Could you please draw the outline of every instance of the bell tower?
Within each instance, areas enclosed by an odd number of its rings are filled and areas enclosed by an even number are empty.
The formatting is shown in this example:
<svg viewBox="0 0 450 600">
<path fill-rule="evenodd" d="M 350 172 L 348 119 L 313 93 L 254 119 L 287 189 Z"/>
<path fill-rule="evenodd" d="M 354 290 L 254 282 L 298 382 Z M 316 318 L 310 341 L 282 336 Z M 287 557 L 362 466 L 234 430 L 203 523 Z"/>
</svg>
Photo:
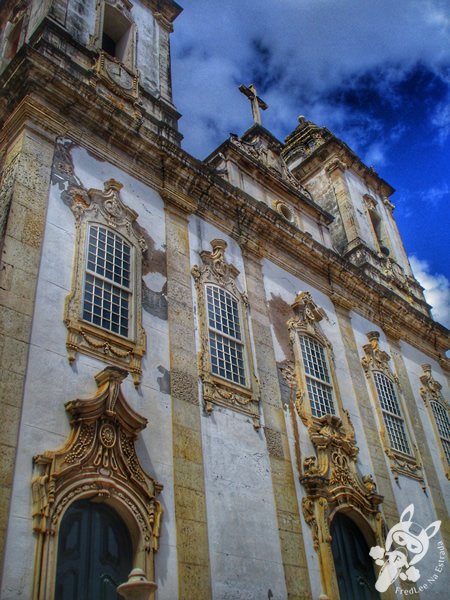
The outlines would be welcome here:
<svg viewBox="0 0 450 600">
<path fill-rule="evenodd" d="M 412 303 L 424 314 L 429 314 L 429 308 L 424 299 L 421 287 L 414 277 L 393 215 L 394 206 L 389 199 L 395 190 L 371 167 L 367 167 L 349 147 L 324 127 L 320 127 L 301 116 L 297 127 L 285 140 L 283 156 L 291 172 L 310 193 L 318 204 L 335 218 L 329 227 L 333 244 L 336 251 L 362 270 L 371 279 L 388 287 L 394 286 L 399 294 Z"/>
<path fill-rule="evenodd" d="M 108 120 L 107 114 L 94 116 L 95 109 L 105 110 L 111 115 L 121 113 L 136 124 L 179 145 L 181 137 L 177 129 L 177 122 L 180 116 L 173 104 L 172 97 L 170 59 L 170 35 L 173 30 L 173 22 L 182 10 L 173 0 L 21 0 L 3 3 L 1 19 L 5 25 L 0 39 L 1 57 L 0 67 L 4 77 L 8 77 L 8 71 L 19 74 L 18 66 L 33 63 L 33 70 L 22 79 L 20 89 L 6 90 L 6 109 L 31 87 L 51 96 L 53 106 L 58 96 L 67 99 L 61 103 L 82 106 L 86 100 L 89 105 L 82 113 L 90 112 L 95 122 Z M 28 80 L 32 73 L 33 81 Z"/>
</svg>

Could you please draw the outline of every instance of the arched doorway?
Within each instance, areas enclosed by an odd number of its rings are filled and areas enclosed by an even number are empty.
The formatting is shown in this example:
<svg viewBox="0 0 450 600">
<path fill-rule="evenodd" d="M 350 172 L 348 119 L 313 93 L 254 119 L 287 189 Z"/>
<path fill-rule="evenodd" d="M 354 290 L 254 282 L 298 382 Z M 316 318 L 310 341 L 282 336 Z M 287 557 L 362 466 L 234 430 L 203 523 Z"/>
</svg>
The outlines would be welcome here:
<svg viewBox="0 0 450 600">
<path fill-rule="evenodd" d="M 332 521 L 330 532 L 332 536 L 332 551 L 339 588 L 340 600 L 379 600 L 379 596 L 375 588 L 376 580 L 368 545 L 357 525 L 348 517 L 341 513 L 337 513 Z"/>
<path fill-rule="evenodd" d="M 115 587 L 126 581 L 132 568 L 132 543 L 127 527 L 117 513 L 108 505 L 87 500 L 80 500 L 72 504 L 64 515 L 59 532 L 55 600 L 120 600 Z"/>
</svg>

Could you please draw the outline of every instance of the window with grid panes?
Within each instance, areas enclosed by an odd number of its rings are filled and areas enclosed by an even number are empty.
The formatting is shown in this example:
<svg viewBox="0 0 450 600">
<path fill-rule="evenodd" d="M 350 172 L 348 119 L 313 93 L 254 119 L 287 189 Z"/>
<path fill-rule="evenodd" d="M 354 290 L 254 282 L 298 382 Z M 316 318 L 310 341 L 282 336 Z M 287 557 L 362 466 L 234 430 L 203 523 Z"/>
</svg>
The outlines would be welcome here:
<svg viewBox="0 0 450 600">
<path fill-rule="evenodd" d="M 102 328 L 124 337 L 128 337 L 132 334 L 131 315 L 132 282 L 131 261 L 132 248 L 120 235 L 101 225 L 91 224 L 88 230 L 88 239 L 82 313 L 83 319 Z"/>
<path fill-rule="evenodd" d="M 405 428 L 405 425 L 393 382 L 385 375 L 379 372 L 373 372 L 374 379 L 389 439 L 392 448 L 405 454 L 412 455 Z"/>
<path fill-rule="evenodd" d="M 314 417 L 321 417 L 326 414 L 335 414 L 335 408 L 333 387 L 324 347 L 316 340 L 308 336 L 300 336 L 300 344 L 302 355 L 307 389 L 311 407 L 311 412 Z"/>
<path fill-rule="evenodd" d="M 212 373 L 239 385 L 246 386 L 246 380 L 243 336 L 240 324 L 239 304 L 232 294 L 217 286 L 209 284 L 206 287 L 206 298 L 209 334 L 209 344 L 211 367 Z"/>
<path fill-rule="evenodd" d="M 431 399 L 430 403 L 437 427 L 446 458 L 450 465 L 450 422 L 448 412 L 445 407 L 441 404 L 432 400 Z"/>
</svg>

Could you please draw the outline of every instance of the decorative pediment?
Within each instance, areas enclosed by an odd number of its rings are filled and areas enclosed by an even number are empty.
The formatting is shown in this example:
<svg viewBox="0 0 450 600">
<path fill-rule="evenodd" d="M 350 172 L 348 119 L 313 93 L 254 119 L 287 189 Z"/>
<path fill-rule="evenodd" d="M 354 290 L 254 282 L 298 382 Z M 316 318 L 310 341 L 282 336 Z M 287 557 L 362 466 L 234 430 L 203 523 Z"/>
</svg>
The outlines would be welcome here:
<svg viewBox="0 0 450 600">
<path fill-rule="evenodd" d="M 92 398 L 71 400 L 64 406 L 70 417 L 71 431 L 64 446 L 58 450 L 47 451 L 33 458 L 39 472 L 33 479 L 32 485 L 33 497 L 33 529 L 36 533 L 53 534 L 57 530 L 61 515 L 71 502 L 83 498 L 96 498 L 103 501 L 110 499 L 126 504 L 133 514 L 140 528 L 146 551 L 157 550 L 162 509 L 156 498 L 162 489 L 161 485 L 146 473 L 141 466 L 135 450 L 135 441 L 140 431 L 146 427 L 147 420 L 134 411 L 125 400 L 120 385 L 127 376 L 127 371 L 114 367 L 108 367 L 94 377 L 99 388 Z"/>
<path fill-rule="evenodd" d="M 105 224 L 123 234 L 127 237 L 132 237 L 136 242 L 143 253 L 147 250 L 147 245 L 145 239 L 140 233 L 135 224 L 138 214 L 132 209 L 124 204 L 120 196 L 120 192 L 124 185 L 114 179 L 110 179 L 104 183 L 104 190 L 92 189 L 87 191 L 80 188 L 70 188 L 70 194 L 72 201 L 71 208 L 78 223 L 82 219 L 92 220 L 97 216 L 102 215 Z"/>
<path fill-rule="evenodd" d="M 334 415 L 326 415 L 314 421 L 309 430 L 310 438 L 316 450 L 317 456 L 305 457 L 303 464 L 303 474 L 301 481 L 309 495 L 324 495 L 328 501 L 337 505 L 341 502 L 349 502 L 360 510 L 366 512 L 376 512 L 378 504 L 382 502 L 382 497 L 375 494 L 375 485 L 370 475 L 362 479 L 357 472 L 356 461 L 359 450 L 356 444 L 354 430 L 349 415 L 345 412 L 345 421 Z"/>
<path fill-rule="evenodd" d="M 327 339 L 323 334 L 318 323 L 326 316 L 324 311 L 315 303 L 309 292 L 299 292 L 296 297 L 293 304 L 291 305 L 295 316 L 287 322 L 291 337 L 295 335 L 302 334 L 310 335 L 319 339 L 327 347 L 331 348 Z"/>
<path fill-rule="evenodd" d="M 233 145 L 255 160 L 277 177 L 305 196 L 311 199 L 311 194 L 307 191 L 290 171 L 284 159 L 280 154 L 281 148 L 281 144 L 275 142 L 269 143 L 263 138 L 256 134 L 251 140 L 244 140 L 235 134 L 230 134 L 230 140 Z"/>
<path fill-rule="evenodd" d="M 330 598 L 337 598 L 337 581 L 334 574 L 331 546 L 330 523 L 333 514 L 340 510 L 351 511 L 358 514 L 367 521 L 374 534 L 374 540 L 383 541 L 382 518 L 378 508 L 384 498 L 376 492 L 376 485 L 371 475 L 360 476 L 356 464 L 358 449 L 356 445 L 354 430 L 348 414 L 345 410 L 345 422 L 335 415 L 326 415 L 314 421 L 309 428 L 309 434 L 317 455 L 306 457 L 303 462 L 303 475 L 299 478 L 307 493 L 302 502 L 302 508 L 305 521 L 311 528 L 314 548 L 319 553 L 319 562 L 325 590 Z"/>
<path fill-rule="evenodd" d="M 380 371 L 398 383 L 398 378 L 391 370 L 389 366 L 390 357 L 388 353 L 380 349 L 379 343 L 380 333 L 377 331 L 372 331 L 367 334 L 370 343 L 363 346 L 363 348 L 365 355 L 361 360 L 364 371 L 368 374 L 372 371 Z"/>
<path fill-rule="evenodd" d="M 431 400 L 438 402 L 446 406 L 447 410 L 449 409 L 448 403 L 444 398 L 442 394 L 442 385 L 437 381 L 433 377 L 431 369 L 431 365 L 427 364 L 423 364 L 422 367 L 423 371 L 423 375 L 420 376 L 420 380 L 423 386 L 420 389 L 420 393 L 423 400 L 426 405 Z"/>
<path fill-rule="evenodd" d="M 192 269 L 192 274 L 195 281 L 201 280 L 203 284 L 208 281 L 212 281 L 224 287 L 229 287 L 234 294 L 248 305 L 248 300 L 246 294 L 239 291 L 236 285 L 236 279 L 239 274 L 239 270 L 233 265 L 226 262 L 225 257 L 225 251 L 227 247 L 227 243 L 221 239 L 213 239 L 211 242 L 212 252 L 206 251 L 200 252 L 200 256 L 204 265 L 199 266 L 195 265 Z"/>
</svg>

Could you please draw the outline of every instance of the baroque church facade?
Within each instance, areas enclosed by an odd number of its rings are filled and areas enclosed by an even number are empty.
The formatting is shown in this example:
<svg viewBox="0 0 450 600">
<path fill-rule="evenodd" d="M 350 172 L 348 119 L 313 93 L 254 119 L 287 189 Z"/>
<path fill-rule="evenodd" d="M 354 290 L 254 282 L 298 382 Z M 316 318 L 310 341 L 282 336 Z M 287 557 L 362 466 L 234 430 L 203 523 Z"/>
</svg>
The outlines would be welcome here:
<svg viewBox="0 0 450 600">
<path fill-rule="evenodd" d="M 448 402 L 448 331 L 434 320 L 408 262 L 393 215 L 392 187 L 331 132 L 302 118 L 283 144 L 261 125 L 260 110 L 266 107 L 253 86 L 240 86 L 252 104 L 254 124 L 240 137 L 233 134 L 202 162 L 183 151 L 171 89 L 170 36 L 181 9 L 173 0 L 3 0 L 0 4 L 2 30 L 0 42 L 3 93 L 1 98 L 0 285 L 2 357 L 0 505 L 1 599 L 66 600 L 116 599 L 120 597 L 161 600 L 342 600 L 447 597 L 450 574 L 445 547 L 449 534 L 446 506 L 450 453 Z M 389 571 L 389 555 L 400 522 L 421 544 L 421 554 L 411 542 L 402 544 L 416 557 Z"/>
</svg>

